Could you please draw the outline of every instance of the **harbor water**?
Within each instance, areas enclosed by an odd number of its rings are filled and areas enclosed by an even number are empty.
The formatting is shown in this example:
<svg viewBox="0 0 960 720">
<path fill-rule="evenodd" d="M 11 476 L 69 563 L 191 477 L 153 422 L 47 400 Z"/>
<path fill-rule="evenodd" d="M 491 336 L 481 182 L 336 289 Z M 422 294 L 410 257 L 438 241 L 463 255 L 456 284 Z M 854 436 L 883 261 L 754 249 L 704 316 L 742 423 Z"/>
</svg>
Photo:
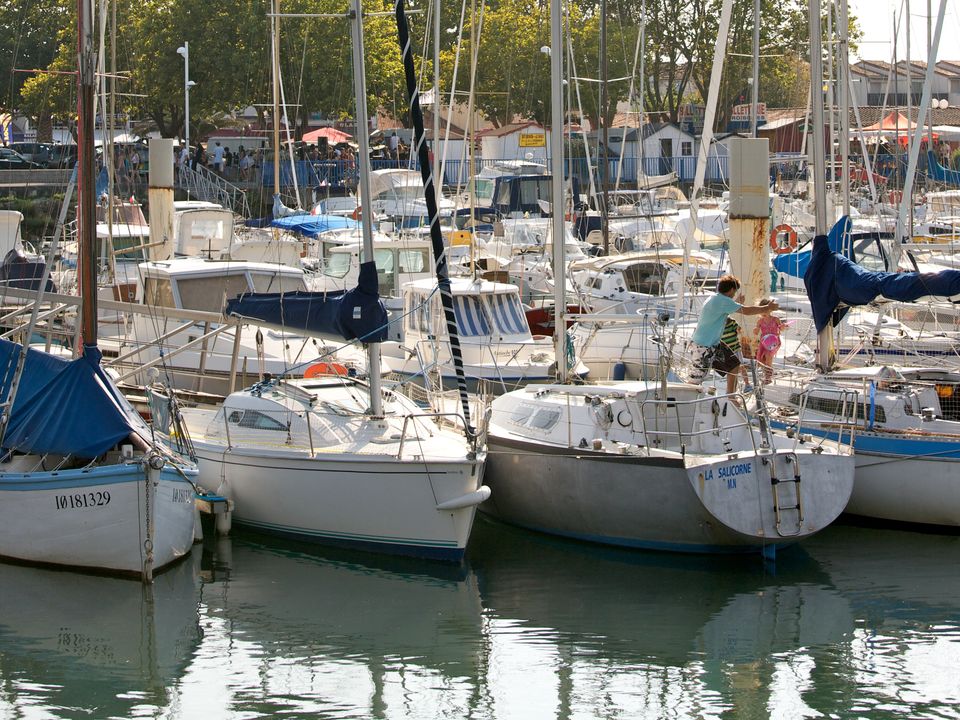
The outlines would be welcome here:
<svg viewBox="0 0 960 720">
<path fill-rule="evenodd" d="M 529 533 L 479 518 L 465 563 L 453 566 L 321 549 L 243 533 L 197 545 L 189 559 L 159 576 L 151 588 L 134 581 L 0 564 L 0 718 L 498 718 L 959 718 L 960 705 L 960 537 L 840 524 L 779 555 L 774 565 L 755 557 L 692 557 L 599 548 Z"/>
</svg>

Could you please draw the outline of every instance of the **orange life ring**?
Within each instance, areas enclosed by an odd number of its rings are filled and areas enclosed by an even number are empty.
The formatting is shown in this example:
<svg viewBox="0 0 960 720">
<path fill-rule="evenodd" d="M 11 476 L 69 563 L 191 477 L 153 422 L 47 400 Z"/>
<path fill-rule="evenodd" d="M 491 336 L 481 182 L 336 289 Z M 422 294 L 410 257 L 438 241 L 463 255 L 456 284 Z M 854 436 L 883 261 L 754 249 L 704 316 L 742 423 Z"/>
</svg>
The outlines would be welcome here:
<svg viewBox="0 0 960 720">
<path fill-rule="evenodd" d="M 356 206 L 358 207 L 351 213 L 351 218 L 357 221 L 362 221 L 362 210 L 360 206 Z"/>
<path fill-rule="evenodd" d="M 306 368 L 303 377 L 307 379 L 322 376 L 336 375 L 337 376 L 345 376 L 349 373 L 346 367 L 338 363 L 329 363 L 322 362 L 313 364 Z"/>
<path fill-rule="evenodd" d="M 798 236 L 796 230 L 787 224 L 781 224 L 772 229 L 769 240 L 771 248 L 776 254 L 784 254 L 793 252 L 797 249 L 798 243 Z M 787 240 L 786 244 L 781 244 L 779 237 L 781 233 L 787 233 Z"/>
</svg>

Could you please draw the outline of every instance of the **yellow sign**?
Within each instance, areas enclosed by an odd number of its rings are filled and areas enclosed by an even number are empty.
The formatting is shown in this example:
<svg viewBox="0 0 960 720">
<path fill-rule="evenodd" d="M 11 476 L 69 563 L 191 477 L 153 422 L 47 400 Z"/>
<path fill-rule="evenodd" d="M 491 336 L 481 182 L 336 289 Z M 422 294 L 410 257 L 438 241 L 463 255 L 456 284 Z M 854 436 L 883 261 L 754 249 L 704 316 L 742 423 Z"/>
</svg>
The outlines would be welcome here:
<svg viewBox="0 0 960 720">
<path fill-rule="evenodd" d="M 545 147 L 545 133 L 537 133 L 535 134 L 521 134 L 519 137 L 519 147 Z"/>
</svg>

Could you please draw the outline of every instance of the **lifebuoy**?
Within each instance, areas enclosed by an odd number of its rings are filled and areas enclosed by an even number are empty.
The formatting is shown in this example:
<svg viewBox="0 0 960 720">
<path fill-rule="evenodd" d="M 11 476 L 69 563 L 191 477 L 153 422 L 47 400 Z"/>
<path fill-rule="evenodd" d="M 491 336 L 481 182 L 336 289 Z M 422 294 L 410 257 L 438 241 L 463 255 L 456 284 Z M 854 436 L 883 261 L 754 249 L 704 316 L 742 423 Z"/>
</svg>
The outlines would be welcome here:
<svg viewBox="0 0 960 720">
<path fill-rule="evenodd" d="M 357 206 L 355 210 L 351 213 L 351 218 L 357 221 L 362 221 L 362 210 L 360 206 Z"/>
<path fill-rule="evenodd" d="M 784 254 L 793 252 L 797 249 L 798 241 L 798 236 L 796 230 L 787 224 L 781 224 L 772 229 L 769 240 L 771 248 L 776 254 Z M 780 242 L 780 235 L 785 232 L 787 237 L 785 245 Z"/>
<path fill-rule="evenodd" d="M 331 375 L 340 376 L 345 376 L 349 373 L 346 367 L 338 363 L 329 363 L 322 362 L 313 364 L 306 368 L 304 374 L 304 378 L 308 379 L 320 376 L 327 376 Z"/>
</svg>

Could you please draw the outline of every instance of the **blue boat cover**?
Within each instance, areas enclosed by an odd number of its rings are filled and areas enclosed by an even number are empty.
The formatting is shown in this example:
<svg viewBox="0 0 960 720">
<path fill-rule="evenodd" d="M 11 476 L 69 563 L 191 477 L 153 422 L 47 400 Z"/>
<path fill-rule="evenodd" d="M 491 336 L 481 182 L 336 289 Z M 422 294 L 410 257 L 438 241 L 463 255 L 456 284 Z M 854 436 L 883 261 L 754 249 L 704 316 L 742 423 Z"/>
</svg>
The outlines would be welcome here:
<svg viewBox="0 0 960 720">
<path fill-rule="evenodd" d="M 816 328 L 819 332 L 832 321 L 836 324 L 841 320 L 848 308 L 840 305 L 851 306 L 865 305 L 881 295 L 890 300 L 910 302 L 926 296 L 936 296 L 954 299 L 960 294 L 960 271 L 946 270 L 937 273 L 895 272 L 879 272 L 869 271 L 840 254 L 831 250 L 826 235 L 814 237 L 812 255 L 804 277 L 804 284 L 811 303 Z"/>
<path fill-rule="evenodd" d="M 351 229 L 360 227 L 359 222 L 350 218 L 336 215 L 321 215 L 301 214 L 282 217 L 276 217 L 270 222 L 271 226 L 286 230 L 310 237 L 314 237 L 323 232 L 334 229 Z"/>
<path fill-rule="evenodd" d="M 773 258 L 773 266 L 778 271 L 792 277 L 804 277 L 811 260 L 812 246 L 807 246 L 796 252 L 781 254 Z M 841 253 L 855 261 L 852 248 L 850 243 L 844 244 L 844 237 L 849 235 L 851 224 L 849 216 L 842 216 L 828 233 L 828 244 L 831 251 Z"/>
<path fill-rule="evenodd" d="M 931 150 L 928 150 L 928 174 L 932 180 L 957 187 L 960 187 L 960 171 L 946 168 L 939 163 L 935 153 Z"/>
<path fill-rule="evenodd" d="M 378 292 L 378 280 L 375 262 L 361 263 L 357 287 L 346 291 L 326 292 L 248 293 L 227 301 L 226 314 L 284 329 L 300 331 L 310 334 L 339 337 L 346 341 L 358 339 L 364 342 L 383 342 L 387 337 L 388 314 Z"/>
<path fill-rule="evenodd" d="M 101 354 L 97 346 L 85 346 L 83 356 L 73 361 L 30 348 L 3 443 L 3 449 L 35 453 L 71 454 L 79 458 L 96 458 L 135 432 L 149 438 L 149 429 L 99 365 Z M 0 399 L 7 400 L 22 346 L 0 338 Z"/>
</svg>

